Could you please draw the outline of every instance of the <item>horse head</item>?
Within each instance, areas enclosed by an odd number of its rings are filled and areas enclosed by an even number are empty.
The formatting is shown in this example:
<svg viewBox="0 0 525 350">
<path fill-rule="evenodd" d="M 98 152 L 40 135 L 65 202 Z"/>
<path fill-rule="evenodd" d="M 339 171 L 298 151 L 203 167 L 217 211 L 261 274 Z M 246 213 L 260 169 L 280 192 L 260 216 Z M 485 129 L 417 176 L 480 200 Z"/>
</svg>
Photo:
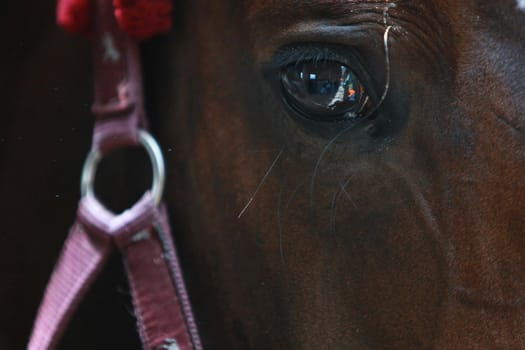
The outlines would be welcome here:
<svg viewBox="0 0 525 350">
<path fill-rule="evenodd" d="M 525 243 L 523 236 L 525 197 L 524 117 L 525 79 L 525 6 L 523 1 L 400 0 L 396 1 L 266 0 L 176 1 L 171 32 L 143 44 L 146 101 L 153 130 L 162 145 L 168 171 L 165 195 L 190 295 L 205 349 L 397 349 L 520 348 L 524 347 Z M 118 347 L 136 347 L 136 339 L 122 337 L 132 330 L 132 319 L 119 304 L 105 307 L 125 297 L 114 294 L 117 263 L 113 273 L 104 277 L 65 337 L 66 346 L 100 348 L 104 341 L 85 336 L 84 322 L 101 331 L 110 328 L 121 336 L 113 343 Z M 87 92 L 73 92 L 75 77 L 84 76 L 85 61 L 73 62 L 60 80 L 78 100 L 47 102 L 88 119 L 89 113 L 78 101 L 90 98 Z M 29 250 L 38 257 L 48 269 L 55 254 Z M 75 199 L 74 188 L 59 213 L 70 212 Z M 78 149 L 86 149 L 87 138 L 69 142 Z M 96 322 L 101 304 L 111 313 Z M 45 278 L 33 282 L 33 287 L 40 293 Z M 39 293 L 24 292 L 35 304 Z M 141 168 L 136 167 L 133 176 L 143 177 Z M 47 205 L 57 198 L 40 200 Z M 74 52 L 88 52 L 82 46 Z"/>
</svg>

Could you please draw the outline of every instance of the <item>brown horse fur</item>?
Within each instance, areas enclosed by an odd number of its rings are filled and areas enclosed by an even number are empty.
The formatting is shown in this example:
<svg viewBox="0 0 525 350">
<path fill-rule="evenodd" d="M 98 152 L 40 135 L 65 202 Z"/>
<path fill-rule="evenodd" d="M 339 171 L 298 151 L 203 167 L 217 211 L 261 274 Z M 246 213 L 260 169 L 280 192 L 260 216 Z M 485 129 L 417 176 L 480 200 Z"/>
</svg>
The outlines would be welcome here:
<svg viewBox="0 0 525 350">
<path fill-rule="evenodd" d="M 161 140 L 169 169 L 167 198 L 191 296 L 206 349 L 525 349 L 525 215 L 525 68 L 525 16 L 514 1 L 398 0 L 393 2 L 316 0 L 195 0 L 176 2 L 173 33 L 144 44 L 146 90 L 154 132 Z M 1 22 L 4 47 L 0 75 L 4 109 L 0 131 L 0 192 L 2 196 L 0 349 L 22 349 L 26 341 L 37 305 L 75 209 L 78 173 L 89 144 L 91 87 L 88 43 L 66 37 L 53 25 L 53 3 L 27 0 L 9 4 Z M 323 133 L 291 117 L 272 82 L 276 73 L 267 65 L 282 46 L 299 43 L 353 47 L 361 56 L 380 93 L 386 79 L 383 40 L 385 22 L 392 27 L 389 38 L 391 82 L 387 96 L 369 128 L 356 128 L 342 134 Z M 139 349 L 125 281 L 116 259 L 83 304 L 61 346 L 65 349 Z M 122 172 L 101 182 L 100 192 L 118 182 L 140 194 L 143 187 L 134 188 L 135 179 L 147 184 L 147 169 L 139 171 L 121 154 L 110 166 Z M 121 207 L 127 199 L 116 195 L 108 200 Z"/>
</svg>

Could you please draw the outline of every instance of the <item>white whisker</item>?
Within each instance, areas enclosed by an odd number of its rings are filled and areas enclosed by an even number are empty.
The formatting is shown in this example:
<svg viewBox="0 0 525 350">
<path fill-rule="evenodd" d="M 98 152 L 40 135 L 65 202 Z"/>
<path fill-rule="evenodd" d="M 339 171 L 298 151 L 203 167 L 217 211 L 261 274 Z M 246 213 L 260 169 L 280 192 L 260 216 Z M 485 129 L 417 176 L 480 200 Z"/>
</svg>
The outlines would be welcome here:
<svg viewBox="0 0 525 350">
<path fill-rule="evenodd" d="M 252 203 L 260 189 L 275 166 L 280 158 L 284 150 L 284 146 L 279 152 L 274 160 L 268 169 L 256 188 L 255 191 L 248 201 L 244 208 L 241 211 L 238 216 L 238 219 L 242 218 L 241 217 Z"/>
</svg>

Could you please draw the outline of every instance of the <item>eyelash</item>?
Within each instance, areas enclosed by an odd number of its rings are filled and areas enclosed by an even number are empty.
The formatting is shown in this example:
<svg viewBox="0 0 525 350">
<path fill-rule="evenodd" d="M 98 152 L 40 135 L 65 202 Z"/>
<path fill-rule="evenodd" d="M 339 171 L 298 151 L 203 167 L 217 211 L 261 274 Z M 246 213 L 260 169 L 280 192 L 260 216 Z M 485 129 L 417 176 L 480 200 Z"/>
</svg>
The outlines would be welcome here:
<svg viewBox="0 0 525 350">
<path fill-rule="evenodd" d="M 296 63 L 310 62 L 315 63 L 320 63 L 330 61 L 335 61 L 340 62 L 351 67 L 354 62 L 349 62 L 355 60 L 357 54 L 354 50 L 347 47 L 336 46 L 330 47 L 322 46 L 315 44 L 307 44 L 297 45 L 297 44 L 282 48 L 276 52 L 276 53 L 269 63 L 268 68 L 275 70 Z"/>
</svg>

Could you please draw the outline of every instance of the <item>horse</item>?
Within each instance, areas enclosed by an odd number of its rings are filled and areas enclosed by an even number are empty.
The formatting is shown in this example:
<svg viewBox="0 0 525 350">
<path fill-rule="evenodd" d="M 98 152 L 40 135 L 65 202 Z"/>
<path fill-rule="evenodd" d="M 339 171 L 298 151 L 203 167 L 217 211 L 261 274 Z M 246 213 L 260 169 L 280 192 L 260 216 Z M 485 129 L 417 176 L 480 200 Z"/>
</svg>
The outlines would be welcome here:
<svg viewBox="0 0 525 350">
<path fill-rule="evenodd" d="M 168 170 L 166 199 L 187 285 L 205 349 L 524 349 L 525 241 L 523 237 L 525 198 L 524 122 L 525 110 L 525 6 L 521 0 L 490 1 L 414 0 L 381 1 L 287 0 L 175 1 L 173 30 L 142 45 L 146 98 L 153 133 L 160 139 Z M 7 5 L 1 33 L 5 47 L 2 62 L 3 125 L 0 131 L 2 215 L 0 349 L 19 349 L 25 347 L 37 307 L 78 202 L 78 175 L 90 144 L 92 95 L 89 42 L 64 35 L 55 25 L 53 3 L 25 0 Z M 115 258 L 87 296 L 60 345 L 65 349 L 140 349 L 127 284 L 119 260 Z M 97 177 L 97 190 L 110 208 L 123 209 L 146 188 L 150 176 L 139 154 L 116 153 Z"/>
</svg>

